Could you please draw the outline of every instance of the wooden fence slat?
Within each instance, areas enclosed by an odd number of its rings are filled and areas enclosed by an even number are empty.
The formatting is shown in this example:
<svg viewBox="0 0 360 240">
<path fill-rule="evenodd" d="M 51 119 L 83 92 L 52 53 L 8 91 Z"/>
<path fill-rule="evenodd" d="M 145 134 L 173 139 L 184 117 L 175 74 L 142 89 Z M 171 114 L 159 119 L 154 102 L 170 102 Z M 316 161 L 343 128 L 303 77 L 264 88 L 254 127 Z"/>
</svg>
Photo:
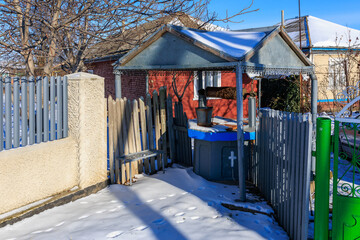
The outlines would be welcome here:
<svg viewBox="0 0 360 240">
<path fill-rule="evenodd" d="M 167 127 L 168 125 L 169 138 L 170 156 L 171 162 L 172 164 L 175 160 L 175 152 L 176 154 L 175 145 L 174 130 L 173 126 L 174 122 L 173 115 L 172 100 L 170 96 L 171 95 L 168 95 L 167 102 L 167 114 L 168 122 Z"/>
<path fill-rule="evenodd" d="M 147 118 L 148 132 L 149 146 L 147 146 L 151 149 L 154 149 L 154 143 L 153 124 L 153 111 L 152 102 L 150 94 L 147 94 L 146 97 L 146 104 L 147 108 L 146 113 Z M 155 173 L 156 172 L 155 167 L 155 159 L 154 157 L 150 159 L 150 171 L 151 173 Z"/>
<path fill-rule="evenodd" d="M 191 166 L 192 164 L 191 144 L 190 137 L 189 139 L 188 134 L 186 130 L 184 133 L 183 131 L 183 135 L 185 142 L 185 152 L 186 156 L 185 159 L 188 166 Z M 186 114 L 185 112 L 183 113 L 184 119 L 184 126 L 186 129 L 188 128 L 187 123 L 188 123 L 188 119 Z"/>
<path fill-rule="evenodd" d="M 127 100 L 126 103 L 126 111 L 127 119 L 128 133 L 129 149 L 129 153 L 132 153 L 136 152 L 135 142 L 134 127 L 134 123 L 133 125 L 134 118 L 132 112 L 132 108 L 130 100 Z M 131 162 L 133 163 L 130 163 L 132 167 L 132 174 L 133 175 L 129 176 L 129 179 L 134 177 L 134 174 L 138 172 L 137 163 L 135 162 Z"/>
<path fill-rule="evenodd" d="M 114 129 L 116 129 L 116 131 L 114 131 L 114 144 L 115 150 L 114 148 L 115 157 L 119 157 L 123 155 L 121 154 L 122 150 L 122 146 L 120 145 L 121 139 L 120 135 L 121 127 L 121 123 L 120 106 L 120 102 L 117 98 L 114 104 L 114 110 L 115 118 L 114 116 L 115 121 L 114 125 Z M 115 183 L 120 183 L 120 174 L 119 169 L 120 171 L 119 161 L 115 161 L 114 166 L 115 164 Z"/>
<path fill-rule="evenodd" d="M 126 102 L 124 99 L 120 99 L 120 104 L 121 124 L 121 129 L 122 129 L 120 138 L 122 139 L 122 144 L 123 148 L 122 150 L 123 154 L 128 154 L 129 152 L 128 136 L 126 114 Z M 126 164 L 121 164 L 121 183 L 124 184 L 126 183 L 127 179 L 126 173 L 129 174 L 129 165 L 128 163 Z"/>
<path fill-rule="evenodd" d="M 160 141 L 161 137 L 161 131 L 160 118 L 159 103 L 158 98 L 158 94 L 155 90 L 153 93 L 153 105 L 154 117 L 155 133 L 155 137 L 156 149 L 159 150 L 161 149 L 161 145 Z M 161 170 L 162 162 L 162 161 L 161 157 L 157 157 L 157 170 Z"/>
<path fill-rule="evenodd" d="M 135 150 L 136 152 L 140 152 L 141 150 L 140 129 L 139 112 L 138 102 L 137 100 L 133 100 L 133 114 L 134 122 L 133 120 L 134 128 L 134 132 L 135 146 Z M 134 174 L 138 174 L 143 172 L 143 160 L 138 160 L 137 163 L 137 172 Z"/>
<path fill-rule="evenodd" d="M 147 135 L 146 122 L 146 118 L 145 105 L 143 97 L 142 96 L 139 100 L 140 115 L 141 129 L 142 151 L 147 149 Z M 149 168 L 149 160 L 148 158 L 144 160 L 145 173 L 148 174 L 150 173 Z"/>
<path fill-rule="evenodd" d="M 163 156 L 164 165 L 166 168 L 169 164 L 167 158 L 168 160 L 167 151 L 167 132 L 166 113 L 166 87 L 161 87 L 159 90 L 160 110 L 161 131 L 161 135 L 162 149 L 165 153 Z"/>
<path fill-rule="evenodd" d="M 109 145 L 109 167 L 110 177 L 111 183 L 114 183 L 114 143 L 113 145 L 114 137 L 114 115 L 113 100 L 111 96 L 111 94 L 108 98 L 108 117 Z"/>
</svg>

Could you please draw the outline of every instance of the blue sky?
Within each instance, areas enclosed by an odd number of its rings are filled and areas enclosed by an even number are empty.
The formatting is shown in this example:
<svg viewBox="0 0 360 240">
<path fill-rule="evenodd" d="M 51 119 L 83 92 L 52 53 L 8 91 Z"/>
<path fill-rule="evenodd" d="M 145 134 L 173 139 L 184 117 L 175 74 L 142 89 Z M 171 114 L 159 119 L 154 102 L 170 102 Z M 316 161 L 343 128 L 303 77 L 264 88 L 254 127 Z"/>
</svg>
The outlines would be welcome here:
<svg viewBox="0 0 360 240">
<path fill-rule="evenodd" d="M 310 15 L 353 28 L 360 30 L 360 0 L 345 0 L 341 1 L 337 0 L 301 0 L 301 16 Z M 249 13 L 237 18 L 238 21 L 244 20 L 240 23 L 215 23 L 224 27 L 229 26 L 232 30 L 239 29 L 257 27 L 272 25 L 281 21 L 281 10 L 285 10 L 285 19 L 298 16 L 298 0 L 255 0 L 252 9 L 260 8 L 257 12 Z M 216 11 L 219 17 L 224 17 L 227 9 L 229 14 L 233 14 L 247 6 L 251 3 L 251 0 L 212 0 L 210 6 L 210 11 Z"/>
</svg>

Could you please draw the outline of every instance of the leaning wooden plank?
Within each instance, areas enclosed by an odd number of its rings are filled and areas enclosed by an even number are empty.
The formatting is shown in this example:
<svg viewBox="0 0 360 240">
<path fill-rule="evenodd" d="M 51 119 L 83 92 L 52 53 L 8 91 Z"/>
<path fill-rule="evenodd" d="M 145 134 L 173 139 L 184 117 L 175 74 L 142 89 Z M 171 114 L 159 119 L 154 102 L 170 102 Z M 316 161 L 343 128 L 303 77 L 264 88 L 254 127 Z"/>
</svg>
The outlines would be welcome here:
<svg viewBox="0 0 360 240">
<path fill-rule="evenodd" d="M 126 101 L 125 103 L 124 99 L 120 99 L 120 106 L 121 122 L 121 126 L 120 137 L 122 142 L 120 152 L 123 154 L 127 154 L 129 153 L 128 148 L 128 135 L 126 117 Z M 128 173 L 127 168 L 129 164 L 121 164 L 121 184 L 125 184 L 126 180 L 127 182 L 126 173 Z"/>
<path fill-rule="evenodd" d="M 117 157 L 123 155 L 122 150 L 122 146 L 121 132 L 120 134 L 121 128 L 121 117 L 120 110 L 121 112 L 120 105 L 120 100 L 118 99 L 116 99 L 115 105 L 116 121 L 114 125 L 116 126 L 116 135 L 115 137 L 114 146 L 116 146 L 116 151 L 113 151 L 117 154 L 115 156 Z M 115 182 L 118 184 L 120 184 L 120 166 L 118 161 L 115 161 Z"/>
<path fill-rule="evenodd" d="M 142 96 L 139 100 L 140 115 L 141 129 L 142 151 L 147 149 L 147 139 L 146 118 L 145 105 L 143 97 Z M 144 160 L 145 173 L 148 174 L 150 173 L 149 168 L 149 158 L 148 158 Z"/>
<path fill-rule="evenodd" d="M 133 121 L 134 123 L 134 119 L 132 105 L 129 99 L 127 102 L 127 109 L 129 112 L 128 116 L 129 122 L 128 121 L 129 131 L 129 145 L 130 147 L 129 152 L 132 153 L 136 152 L 135 137 L 135 131 Z M 132 167 L 133 171 L 131 176 L 130 177 L 134 178 L 135 172 L 137 175 L 138 170 L 137 163 L 133 162 L 135 163 L 132 163 Z"/>
<path fill-rule="evenodd" d="M 167 99 L 167 114 L 168 124 L 167 124 L 169 136 L 170 157 L 172 164 L 175 160 L 175 151 L 176 153 L 175 146 L 174 132 L 173 125 L 173 117 L 172 104 L 172 100 L 170 94 Z"/>
<path fill-rule="evenodd" d="M 154 149 L 154 143 L 153 124 L 153 117 L 152 100 L 150 94 L 147 94 L 146 97 L 146 108 L 147 126 L 149 142 L 148 147 L 150 149 Z M 150 172 L 151 174 L 156 172 L 155 165 L 155 159 L 153 156 L 150 161 Z"/>
<path fill-rule="evenodd" d="M 164 86 L 165 87 L 161 87 L 159 91 L 160 108 L 160 112 L 161 130 L 161 135 L 162 149 L 165 153 L 163 156 L 163 160 L 165 161 L 164 166 L 166 167 L 168 166 L 167 145 L 167 134 L 166 111 L 166 87 Z"/>
<path fill-rule="evenodd" d="M 132 139 L 133 139 L 131 132 L 132 134 L 131 114 L 132 116 L 131 109 L 131 105 L 129 100 L 125 99 L 125 106 L 126 124 L 127 128 L 125 130 L 126 134 L 127 148 L 127 154 L 133 153 L 134 152 L 133 147 L 133 143 Z M 129 165 L 126 165 L 126 177 L 128 182 L 132 176 L 130 176 L 129 171 Z"/>
<path fill-rule="evenodd" d="M 139 113 L 138 102 L 137 100 L 133 100 L 133 114 L 134 122 L 133 120 L 134 130 L 135 148 L 136 153 L 141 151 L 140 129 Z M 134 174 L 142 173 L 143 171 L 143 161 L 141 160 L 137 162 L 138 172 Z"/>
<path fill-rule="evenodd" d="M 115 182 L 114 181 L 114 164 L 113 166 L 114 160 L 114 155 L 113 138 L 114 140 L 113 133 L 113 124 L 114 126 L 113 115 L 114 111 L 113 106 L 113 100 L 111 96 L 111 94 L 108 98 L 108 119 L 109 125 L 108 123 L 109 135 L 109 168 L 111 183 Z"/>
<path fill-rule="evenodd" d="M 156 149 L 159 150 L 161 149 L 161 141 L 160 143 L 161 137 L 161 131 L 160 118 L 159 103 L 158 98 L 158 94 L 155 89 L 155 91 L 153 93 L 153 106 L 155 126 L 155 137 Z M 157 161 L 157 170 L 160 170 L 162 165 L 162 158 L 161 160 L 158 156 Z"/>
</svg>

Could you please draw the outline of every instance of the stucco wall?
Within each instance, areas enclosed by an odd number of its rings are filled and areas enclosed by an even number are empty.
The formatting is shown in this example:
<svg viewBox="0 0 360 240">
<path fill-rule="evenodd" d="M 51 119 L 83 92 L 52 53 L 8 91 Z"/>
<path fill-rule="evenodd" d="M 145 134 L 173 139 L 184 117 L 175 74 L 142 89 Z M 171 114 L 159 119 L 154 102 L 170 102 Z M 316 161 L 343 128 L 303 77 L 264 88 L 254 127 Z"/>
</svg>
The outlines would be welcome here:
<svg viewBox="0 0 360 240">
<path fill-rule="evenodd" d="M 106 101 L 104 97 L 104 78 L 94 75 L 86 73 L 76 73 L 74 74 L 68 75 L 69 89 L 69 136 L 72 136 L 75 140 L 78 146 L 79 176 L 80 180 L 79 185 L 81 189 L 106 180 L 107 176 L 107 168 L 106 127 Z"/>
<path fill-rule="evenodd" d="M 318 79 L 318 100 L 324 100 L 329 99 L 331 100 L 335 98 L 336 94 L 343 90 L 346 86 L 340 86 L 335 89 L 329 87 L 329 75 L 328 71 L 329 65 L 329 61 L 332 59 L 341 59 L 345 57 L 345 52 L 334 53 L 328 52 L 322 53 L 314 53 L 312 56 L 312 60 L 316 67 L 315 72 Z M 353 62 L 349 65 L 351 66 L 349 80 L 349 85 L 355 85 L 359 80 L 359 69 L 358 65 Z M 357 61 L 360 61 L 360 56 L 358 56 L 354 53 L 352 53 L 353 59 L 357 59 Z"/>
<path fill-rule="evenodd" d="M 59 140 L 27 146 L 20 148 L 2 151 L 0 153 L 0 214 L 7 212 L 33 202 L 41 200 L 51 196 L 68 190 L 76 186 L 82 189 L 106 181 L 107 177 L 106 134 L 106 102 L 104 96 L 104 78 L 95 75 L 84 73 L 68 74 L 68 105 L 69 137 Z"/>
<path fill-rule="evenodd" d="M 66 190 L 70 189 L 78 184 L 78 166 L 75 142 L 73 138 L 69 137 L 64 139 L 43 143 L 33 145 L 20 148 L 3 151 L 0 154 L 0 214 L 35 201 L 48 197 Z"/>
</svg>

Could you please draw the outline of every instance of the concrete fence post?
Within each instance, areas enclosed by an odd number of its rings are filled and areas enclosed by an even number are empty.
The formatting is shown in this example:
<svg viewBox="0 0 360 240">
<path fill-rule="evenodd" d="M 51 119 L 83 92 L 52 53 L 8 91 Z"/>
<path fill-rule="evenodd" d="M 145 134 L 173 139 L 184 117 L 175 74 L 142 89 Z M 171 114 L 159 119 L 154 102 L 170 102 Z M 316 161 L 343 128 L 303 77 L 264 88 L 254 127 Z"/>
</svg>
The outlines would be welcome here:
<svg viewBox="0 0 360 240">
<path fill-rule="evenodd" d="M 91 74 L 81 72 L 68 75 L 68 110 L 69 136 L 73 137 L 77 143 L 78 169 L 79 188 L 84 188 L 102 182 L 106 181 L 107 177 L 106 127 L 106 100 L 104 97 L 104 78 Z"/>
</svg>

